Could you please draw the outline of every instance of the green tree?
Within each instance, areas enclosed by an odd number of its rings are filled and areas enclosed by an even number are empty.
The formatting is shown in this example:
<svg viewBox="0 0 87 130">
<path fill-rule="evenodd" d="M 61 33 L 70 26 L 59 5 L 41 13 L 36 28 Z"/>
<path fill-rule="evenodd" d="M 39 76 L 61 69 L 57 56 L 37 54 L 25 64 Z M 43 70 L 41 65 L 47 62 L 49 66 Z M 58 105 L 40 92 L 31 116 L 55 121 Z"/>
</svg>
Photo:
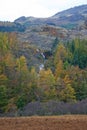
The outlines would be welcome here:
<svg viewBox="0 0 87 130">
<path fill-rule="evenodd" d="M 27 97 L 23 94 L 19 96 L 18 97 L 16 101 L 16 104 L 18 109 L 22 109 L 27 102 L 26 98 L 24 97 Z"/>
<path fill-rule="evenodd" d="M 69 50 L 72 54 L 72 56 L 71 60 L 69 60 L 70 63 L 75 66 L 77 65 L 82 69 L 83 69 L 87 67 L 87 41 L 85 40 L 76 39 L 71 42 L 67 44 L 67 46 Z"/>
<path fill-rule="evenodd" d="M 6 107 L 8 103 L 7 94 L 7 90 L 6 86 L 2 85 L 0 85 L 0 109 L 3 111 L 5 111 Z"/>
</svg>

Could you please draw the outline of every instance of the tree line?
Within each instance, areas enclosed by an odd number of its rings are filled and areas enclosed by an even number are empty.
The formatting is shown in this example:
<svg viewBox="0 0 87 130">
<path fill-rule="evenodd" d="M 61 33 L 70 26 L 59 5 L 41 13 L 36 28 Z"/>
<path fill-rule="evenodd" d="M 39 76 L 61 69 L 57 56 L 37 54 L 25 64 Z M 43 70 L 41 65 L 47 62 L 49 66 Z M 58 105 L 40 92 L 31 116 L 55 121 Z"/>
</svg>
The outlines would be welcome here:
<svg viewBox="0 0 87 130">
<path fill-rule="evenodd" d="M 36 101 L 45 102 L 52 100 L 67 102 L 74 102 L 85 99 L 87 98 L 87 40 L 83 40 L 75 39 L 71 41 L 64 43 L 58 42 L 57 46 L 56 47 L 53 51 L 52 55 L 47 61 L 44 68 L 38 72 L 36 71 L 35 67 L 31 66 L 31 67 L 28 66 L 26 57 L 24 55 L 18 56 L 17 57 L 18 49 L 18 42 L 16 39 L 16 35 L 13 33 L 0 33 L 0 111 L 3 112 L 8 112 L 14 110 L 22 109 L 27 103 Z"/>
</svg>

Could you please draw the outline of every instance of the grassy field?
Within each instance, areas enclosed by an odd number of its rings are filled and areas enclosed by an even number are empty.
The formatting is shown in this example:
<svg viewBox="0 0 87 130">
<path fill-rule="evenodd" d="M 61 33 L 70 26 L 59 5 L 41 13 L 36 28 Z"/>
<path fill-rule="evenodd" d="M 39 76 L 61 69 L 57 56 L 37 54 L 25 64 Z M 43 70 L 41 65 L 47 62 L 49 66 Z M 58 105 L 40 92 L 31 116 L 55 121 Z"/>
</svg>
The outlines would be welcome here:
<svg viewBox="0 0 87 130">
<path fill-rule="evenodd" d="M 5 118 L 0 118 L 0 130 L 87 130 L 87 116 L 74 115 L 72 116 L 52 116 L 48 117 L 50 116 L 42 117 L 35 116 L 31 117 L 25 117 L 9 118 L 11 117 Z"/>
</svg>

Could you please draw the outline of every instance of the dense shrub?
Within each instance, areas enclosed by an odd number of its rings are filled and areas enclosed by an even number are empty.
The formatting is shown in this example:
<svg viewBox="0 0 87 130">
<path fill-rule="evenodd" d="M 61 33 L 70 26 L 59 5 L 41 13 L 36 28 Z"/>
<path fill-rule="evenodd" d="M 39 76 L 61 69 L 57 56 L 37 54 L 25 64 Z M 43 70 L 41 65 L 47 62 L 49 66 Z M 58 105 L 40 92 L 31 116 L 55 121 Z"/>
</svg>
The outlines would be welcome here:
<svg viewBox="0 0 87 130">
<path fill-rule="evenodd" d="M 26 105 L 23 109 L 23 110 L 18 112 L 18 115 L 22 114 L 20 115 L 24 116 L 39 115 L 56 115 L 71 114 L 87 114 L 87 99 L 74 103 L 67 103 L 55 101 L 43 102 L 44 103 L 38 102 L 33 102 Z"/>
</svg>

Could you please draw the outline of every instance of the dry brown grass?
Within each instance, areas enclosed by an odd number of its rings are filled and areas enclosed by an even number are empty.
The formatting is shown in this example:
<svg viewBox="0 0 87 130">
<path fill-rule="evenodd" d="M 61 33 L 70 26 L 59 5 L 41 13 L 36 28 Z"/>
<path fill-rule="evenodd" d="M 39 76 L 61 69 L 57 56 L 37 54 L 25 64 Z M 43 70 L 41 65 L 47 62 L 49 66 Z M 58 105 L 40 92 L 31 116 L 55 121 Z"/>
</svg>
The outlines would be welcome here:
<svg viewBox="0 0 87 130">
<path fill-rule="evenodd" d="M 25 117 L 9 118 L 0 118 L 0 130 L 87 130 L 87 116 L 74 115 L 72 116 L 55 116 L 47 117 L 49 116 L 44 117 L 40 117 L 36 116 L 32 117 Z"/>
</svg>

